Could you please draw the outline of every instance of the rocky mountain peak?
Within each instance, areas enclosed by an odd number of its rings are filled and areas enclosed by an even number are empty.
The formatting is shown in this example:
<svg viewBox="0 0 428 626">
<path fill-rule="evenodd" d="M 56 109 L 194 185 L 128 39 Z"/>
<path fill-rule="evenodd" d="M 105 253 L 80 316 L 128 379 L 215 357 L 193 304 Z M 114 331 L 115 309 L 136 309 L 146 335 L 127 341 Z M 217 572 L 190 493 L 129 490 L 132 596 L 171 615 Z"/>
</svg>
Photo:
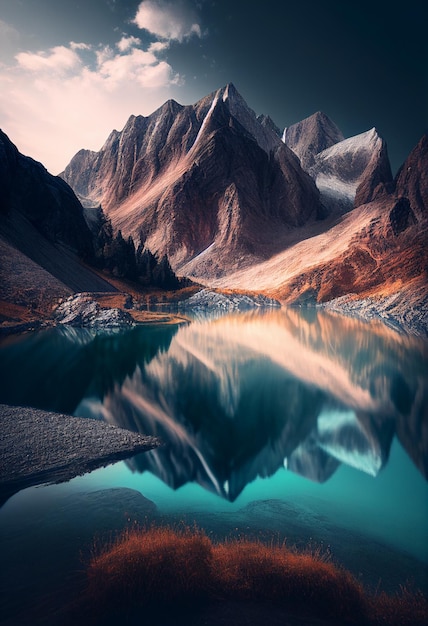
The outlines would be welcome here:
<svg viewBox="0 0 428 626">
<path fill-rule="evenodd" d="M 269 128 L 274 131 L 274 132 L 278 137 L 282 137 L 282 134 L 280 129 L 275 123 L 269 115 L 261 114 L 257 116 L 257 119 L 262 126 L 266 128 L 266 127 Z"/>
<path fill-rule="evenodd" d="M 258 119 L 255 113 L 249 106 L 233 84 L 231 82 L 213 94 L 213 103 L 221 99 L 226 105 L 230 113 L 254 138 L 262 149 L 269 154 L 271 150 L 278 146 L 280 139 L 275 131 L 267 125 L 262 125 Z"/>
<path fill-rule="evenodd" d="M 315 156 L 319 153 L 337 143 L 343 141 L 344 137 L 341 131 L 336 125 L 325 113 L 318 111 L 307 118 L 285 129 L 283 135 L 283 141 L 299 158 L 303 168 L 307 170 L 314 164 Z"/>
<path fill-rule="evenodd" d="M 101 150 L 87 162 L 76 156 L 64 172 L 64 178 L 84 196 L 86 191 L 85 206 L 100 204 L 116 230 L 120 229 L 125 237 L 132 236 L 136 246 L 143 240 L 152 253 L 160 257 L 167 255 L 175 271 L 187 276 L 201 276 L 205 273 L 223 273 L 228 263 L 239 265 L 248 255 L 259 257 L 275 247 L 275 234 L 299 227 L 321 214 L 319 195 L 313 182 L 301 168 L 297 158 L 282 141 L 270 124 L 262 125 L 233 84 L 229 83 L 192 105 L 182 106 L 170 100 L 148 117 L 131 116 L 121 133 L 113 133 Z M 78 171 L 79 160 L 83 170 Z"/>
</svg>

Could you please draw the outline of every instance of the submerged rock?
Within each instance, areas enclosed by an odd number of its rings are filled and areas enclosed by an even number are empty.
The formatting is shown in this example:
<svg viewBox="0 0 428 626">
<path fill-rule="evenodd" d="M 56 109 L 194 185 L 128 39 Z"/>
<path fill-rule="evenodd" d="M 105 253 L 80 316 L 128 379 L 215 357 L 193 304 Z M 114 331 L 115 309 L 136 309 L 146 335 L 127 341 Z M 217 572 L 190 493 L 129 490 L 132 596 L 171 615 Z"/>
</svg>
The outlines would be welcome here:
<svg viewBox="0 0 428 626">
<path fill-rule="evenodd" d="M 67 325 L 93 328 L 98 329 L 112 329 L 135 325 L 135 323 L 131 315 L 125 311 L 117 308 L 101 308 L 99 304 L 88 294 L 81 293 L 72 296 L 59 305 L 54 314 L 54 318 L 56 322 Z"/>
</svg>

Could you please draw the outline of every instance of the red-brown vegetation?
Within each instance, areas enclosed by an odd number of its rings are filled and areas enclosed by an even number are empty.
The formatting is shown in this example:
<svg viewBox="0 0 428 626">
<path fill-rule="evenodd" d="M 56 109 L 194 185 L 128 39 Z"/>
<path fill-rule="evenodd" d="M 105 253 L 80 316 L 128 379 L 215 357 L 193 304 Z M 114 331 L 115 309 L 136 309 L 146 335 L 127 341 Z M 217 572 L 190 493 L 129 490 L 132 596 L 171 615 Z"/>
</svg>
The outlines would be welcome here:
<svg viewBox="0 0 428 626">
<path fill-rule="evenodd" d="M 428 602 L 422 595 L 411 594 L 404 589 L 394 597 L 385 594 L 369 595 L 350 573 L 334 564 L 320 552 L 298 552 L 280 545 L 268 545 L 244 539 L 213 543 L 202 531 L 189 529 L 177 530 L 167 527 L 153 527 L 146 530 L 127 532 L 114 542 L 93 554 L 88 567 L 88 591 L 92 607 L 102 614 L 112 611 L 131 611 L 136 607 L 147 609 L 172 606 L 177 610 L 215 602 L 256 602 L 279 608 L 294 615 L 300 611 L 317 619 L 329 619 L 335 624 L 356 624 L 401 626 L 425 624 L 428 616 Z"/>
</svg>

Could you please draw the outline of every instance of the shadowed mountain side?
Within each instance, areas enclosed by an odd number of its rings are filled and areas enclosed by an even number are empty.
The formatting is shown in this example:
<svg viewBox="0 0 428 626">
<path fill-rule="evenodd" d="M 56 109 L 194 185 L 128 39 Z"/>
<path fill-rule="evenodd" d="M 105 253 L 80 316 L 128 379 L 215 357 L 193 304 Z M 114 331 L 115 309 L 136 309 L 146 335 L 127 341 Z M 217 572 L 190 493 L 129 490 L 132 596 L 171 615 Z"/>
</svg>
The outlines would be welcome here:
<svg viewBox="0 0 428 626">
<path fill-rule="evenodd" d="M 16 283 L 17 278 L 15 269 L 12 273 L 0 270 L 2 274 L 0 292 L 3 294 L 10 293 L 15 301 L 21 301 L 25 303 L 36 302 L 43 299 L 43 295 L 51 294 L 51 297 L 57 299 L 63 295 L 81 291 L 108 292 L 116 291 L 115 287 L 99 276 L 87 266 L 83 265 L 77 254 L 71 249 L 63 244 L 51 242 L 38 231 L 27 218 L 18 212 L 3 219 L 0 225 L 0 234 L 9 247 L 11 257 L 20 256 L 23 260 L 21 273 L 23 280 L 29 283 L 35 291 L 35 297 L 26 299 L 29 290 L 20 291 Z M 61 283 L 61 286 L 55 286 L 52 277 Z M 46 280 L 39 280 L 44 271 Z"/>
<path fill-rule="evenodd" d="M 82 260 L 91 261 L 93 254 L 92 236 L 85 221 L 82 207 L 71 188 L 61 178 L 52 176 L 41 164 L 21 154 L 4 133 L 0 131 L 0 234 L 4 251 L 9 251 L 2 263 L 1 299 L 11 302 L 36 306 L 43 301 L 52 301 L 73 291 L 115 291 L 115 288 L 84 265 Z M 6 271 L 13 258 L 19 261 L 13 273 Z"/>
<path fill-rule="evenodd" d="M 92 251 L 92 242 L 90 233 L 83 216 L 83 210 L 73 191 L 61 178 L 53 176 L 47 172 L 43 165 L 21 154 L 4 133 L 0 130 L 0 184 L 2 189 L 0 209 L 2 221 L 8 216 L 13 216 L 17 213 L 27 218 L 39 233 L 50 241 L 68 246 L 81 256 L 89 256 Z"/>
<path fill-rule="evenodd" d="M 410 429 L 419 438 L 420 425 L 427 422 L 428 390 L 428 358 L 426 345 L 379 326 L 373 331 L 363 323 L 312 310 L 306 316 L 290 310 L 286 311 L 221 318 L 211 323 L 195 323 L 176 332 L 167 353 L 157 355 L 149 364 L 141 367 L 119 387 L 106 394 L 102 402 L 88 402 L 88 416 L 103 418 L 116 425 L 161 437 L 166 446 L 130 462 L 134 469 L 149 470 L 174 488 L 193 481 L 233 501 L 248 483 L 257 477 L 271 475 L 282 466 L 317 481 L 325 481 L 343 463 L 375 476 L 387 461 L 394 432 L 400 437 L 404 429 L 409 442 L 402 441 L 420 471 L 427 477 L 428 440 L 424 438 L 412 449 Z M 356 337 L 356 342 L 349 343 L 349 336 Z M 263 385 L 254 384 L 262 377 Z"/>
</svg>

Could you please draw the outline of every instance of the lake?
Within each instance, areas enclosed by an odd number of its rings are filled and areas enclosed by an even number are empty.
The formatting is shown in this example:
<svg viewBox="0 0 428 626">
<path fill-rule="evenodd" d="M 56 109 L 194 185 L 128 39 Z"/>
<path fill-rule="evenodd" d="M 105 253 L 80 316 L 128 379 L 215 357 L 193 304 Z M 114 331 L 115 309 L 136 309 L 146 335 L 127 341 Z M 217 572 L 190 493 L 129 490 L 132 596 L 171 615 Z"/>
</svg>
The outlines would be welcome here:
<svg viewBox="0 0 428 626">
<path fill-rule="evenodd" d="M 244 535 L 289 542 L 300 547 L 318 546 L 347 567 L 368 586 L 394 590 L 406 582 L 427 591 L 428 540 L 428 343 L 376 322 L 370 324 L 316 309 L 283 308 L 215 316 L 198 315 L 189 325 L 140 326 L 120 333 L 106 334 L 63 326 L 4 340 L 0 347 L 0 403 L 26 405 L 99 420 L 162 438 L 164 446 L 60 485 L 29 488 L 11 497 L 0 510 L 3 562 L 2 588 L 10 616 L 16 608 L 18 594 L 22 589 L 40 600 L 44 588 L 54 585 L 59 572 L 77 568 L 76 554 L 97 538 L 134 523 L 195 523 L 213 537 Z"/>
</svg>

